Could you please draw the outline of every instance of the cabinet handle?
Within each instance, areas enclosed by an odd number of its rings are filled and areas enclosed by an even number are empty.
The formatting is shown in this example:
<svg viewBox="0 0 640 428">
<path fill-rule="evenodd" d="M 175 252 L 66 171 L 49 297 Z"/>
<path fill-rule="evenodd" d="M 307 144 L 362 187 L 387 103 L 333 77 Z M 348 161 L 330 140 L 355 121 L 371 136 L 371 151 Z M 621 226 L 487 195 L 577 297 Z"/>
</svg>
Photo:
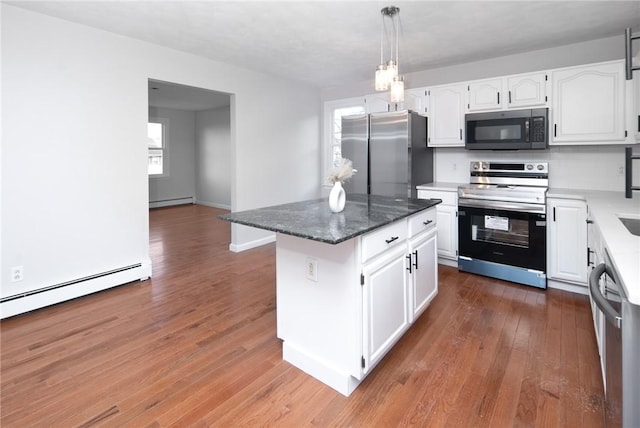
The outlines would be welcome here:
<svg viewBox="0 0 640 428">
<path fill-rule="evenodd" d="M 553 220 L 555 223 L 556 219 L 556 207 L 553 207 Z"/>
<path fill-rule="evenodd" d="M 508 94 L 509 99 L 508 101 L 510 105 L 512 103 L 511 92 L 511 91 L 508 91 Z"/>
<path fill-rule="evenodd" d="M 586 218 L 586 223 L 588 224 L 592 224 L 594 223 L 593 220 L 587 219 Z"/>
<path fill-rule="evenodd" d="M 408 260 L 408 267 L 406 269 L 411 275 L 412 271 L 412 256 L 410 253 L 409 255 L 405 256 Z"/>
<path fill-rule="evenodd" d="M 417 269 L 418 271 L 418 250 L 414 251 L 415 260 L 413 265 L 416 271 Z"/>
<path fill-rule="evenodd" d="M 500 94 L 498 91 L 497 96 L 497 103 L 499 106 L 500 102 Z"/>
<path fill-rule="evenodd" d="M 462 142 L 462 129 L 461 128 L 459 129 L 460 135 L 460 139 Z M 639 122 L 640 124 L 640 121 Z"/>
<path fill-rule="evenodd" d="M 640 115 L 638 115 L 638 132 L 640 132 Z"/>
<path fill-rule="evenodd" d="M 557 124 L 554 124 L 554 137 L 558 136 L 557 135 Z"/>
<path fill-rule="evenodd" d="M 389 244 L 399 239 L 399 237 L 397 236 L 393 237 L 391 237 L 391 238 L 384 241 L 388 244 Z"/>
<path fill-rule="evenodd" d="M 593 264 L 593 262 L 591 262 L 590 257 L 591 253 L 593 253 L 595 252 L 589 249 L 591 248 L 587 247 L 587 266 L 592 266 Z"/>
<path fill-rule="evenodd" d="M 423 222 L 423 225 L 427 226 L 428 225 L 432 223 L 433 221 L 434 220 L 430 220 Z"/>
</svg>

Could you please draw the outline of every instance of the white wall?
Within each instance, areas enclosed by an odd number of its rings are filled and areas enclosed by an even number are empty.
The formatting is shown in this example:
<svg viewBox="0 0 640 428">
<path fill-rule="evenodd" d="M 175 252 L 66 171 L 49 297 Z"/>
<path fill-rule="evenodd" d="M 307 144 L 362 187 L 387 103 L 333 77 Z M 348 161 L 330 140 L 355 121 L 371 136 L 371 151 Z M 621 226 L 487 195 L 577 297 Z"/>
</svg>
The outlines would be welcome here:
<svg viewBox="0 0 640 428">
<path fill-rule="evenodd" d="M 149 177 L 149 202 L 168 201 L 168 200 L 195 197 L 196 193 L 195 174 L 196 144 L 196 112 L 163 108 L 149 107 L 149 118 L 162 118 L 168 120 L 167 126 L 168 130 L 167 141 L 168 152 L 167 157 L 168 161 L 165 165 L 167 172 L 163 177 Z"/>
<path fill-rule="evenodd" d="M 2 3 L 2 207 L 2 234 L 1 295 L 6 296 L 63 282 L 135 262 L 148 262 L 148 193 L 146 127 L 148 112 L 147 82 L 149 78 L 234 94 L 231 98 L 232 185 L 231 202 L 233 209 L 240 210 L 316 197 L 319 187 L 319 92 L 314 88 L 76 24 L 27 11 Z M 263 231 L 233 225 L 232 240 L 239 245 L 271 235 Z M 24 265 L 25 280 L 17 283 L 8 282 L 10 266 Z"/>
<path fill-rule="evenodd" d="M 196 112 L 196 195 L 197 203 L 226 209 L 231 208 L 231 144 L 230 111 L 229 106 L 215 109 Z"/>
<path fill-rule="evenodd" d="M 620 169 L 624 164 L 624 146 L 615 146 L 587 146 L 553 147 L 543 151 L 513 151 L 507 152 L 485 151 L 467 151 L 463 148 L 438 148 L 434 149 L 435 181 L 467 183 L 469 179 L 469 161 L 474 160 L 533 160 L 549 162 L 550 186 L 555 187 L 620 191 L 624 191 L 624 173 Z M 430 86 L 505 75 L 620 59 L 624 57 L 624 35 L 495 58 L 464 64 L 411 73 L 405 76 L 407 88 Z M 322 89 L 322 100 L 330 100 L 361 96 L 373 93 L 373 80 L 357 84 Z M 634 168 L 634 183 L 640 182 L 640 168 Z"/>
</svg>

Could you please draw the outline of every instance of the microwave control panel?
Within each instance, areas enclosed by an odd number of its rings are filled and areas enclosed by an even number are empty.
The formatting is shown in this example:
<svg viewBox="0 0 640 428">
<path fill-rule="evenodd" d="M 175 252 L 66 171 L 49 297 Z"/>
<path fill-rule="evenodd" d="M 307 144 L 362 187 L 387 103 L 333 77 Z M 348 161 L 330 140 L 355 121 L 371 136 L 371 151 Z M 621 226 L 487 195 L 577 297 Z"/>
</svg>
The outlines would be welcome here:
<svg viewBox="0 0 640 428">
<path fill-rule="evenodd" d="M 532 117 L 531 138 L 531 142 L 546 142 L 546 138 L 545 119 L 544 117 L 539 116 L 537 117 Z"/>
</svg>

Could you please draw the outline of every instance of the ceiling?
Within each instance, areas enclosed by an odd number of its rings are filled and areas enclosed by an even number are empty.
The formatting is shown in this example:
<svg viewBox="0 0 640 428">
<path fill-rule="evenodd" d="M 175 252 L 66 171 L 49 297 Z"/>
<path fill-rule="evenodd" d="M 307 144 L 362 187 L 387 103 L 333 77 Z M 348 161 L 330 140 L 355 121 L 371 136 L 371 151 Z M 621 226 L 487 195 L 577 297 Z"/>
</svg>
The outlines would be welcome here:
<svg viewBox="0 0 640 428">
<path fill-rule="evenodd" d="M 380 60 L 381 7 L 392 5 L 400 6 L 400 74 L 423 70 L 623 34 L 627 26 L 640 31 L 640 2 L 598 1 L 294 1 L 4 1 L 12 5 L 228 63 L 324 87 L 372 80 L 375 68 Z"/>
</svg>

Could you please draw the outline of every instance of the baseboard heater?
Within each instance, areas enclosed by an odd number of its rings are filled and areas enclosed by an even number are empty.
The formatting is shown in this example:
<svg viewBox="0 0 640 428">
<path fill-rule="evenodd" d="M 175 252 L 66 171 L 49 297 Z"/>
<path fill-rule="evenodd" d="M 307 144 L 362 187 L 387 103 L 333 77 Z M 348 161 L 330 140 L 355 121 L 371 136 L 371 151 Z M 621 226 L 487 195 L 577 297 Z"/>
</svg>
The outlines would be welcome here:
<svg viewBox="0 0 640 428">
<path fill-rule="evenodd" d="M 150 265 L 146 266 L 142 263 L 134 264 L 52 285 L 0 298 L 0 318 L 5 318 L 65 301 L 131 282 L 149 278 L 151 274 Z"/>
<path fill-rule="evenodd" d="M 166 199 L 155 201 L 149 201 L 149 208 L 157 208 L 169 206 L 189 204 L 193 204 L 195 199 L 192 195 L 188 197 L 185 197 Z"/>
</svg>

